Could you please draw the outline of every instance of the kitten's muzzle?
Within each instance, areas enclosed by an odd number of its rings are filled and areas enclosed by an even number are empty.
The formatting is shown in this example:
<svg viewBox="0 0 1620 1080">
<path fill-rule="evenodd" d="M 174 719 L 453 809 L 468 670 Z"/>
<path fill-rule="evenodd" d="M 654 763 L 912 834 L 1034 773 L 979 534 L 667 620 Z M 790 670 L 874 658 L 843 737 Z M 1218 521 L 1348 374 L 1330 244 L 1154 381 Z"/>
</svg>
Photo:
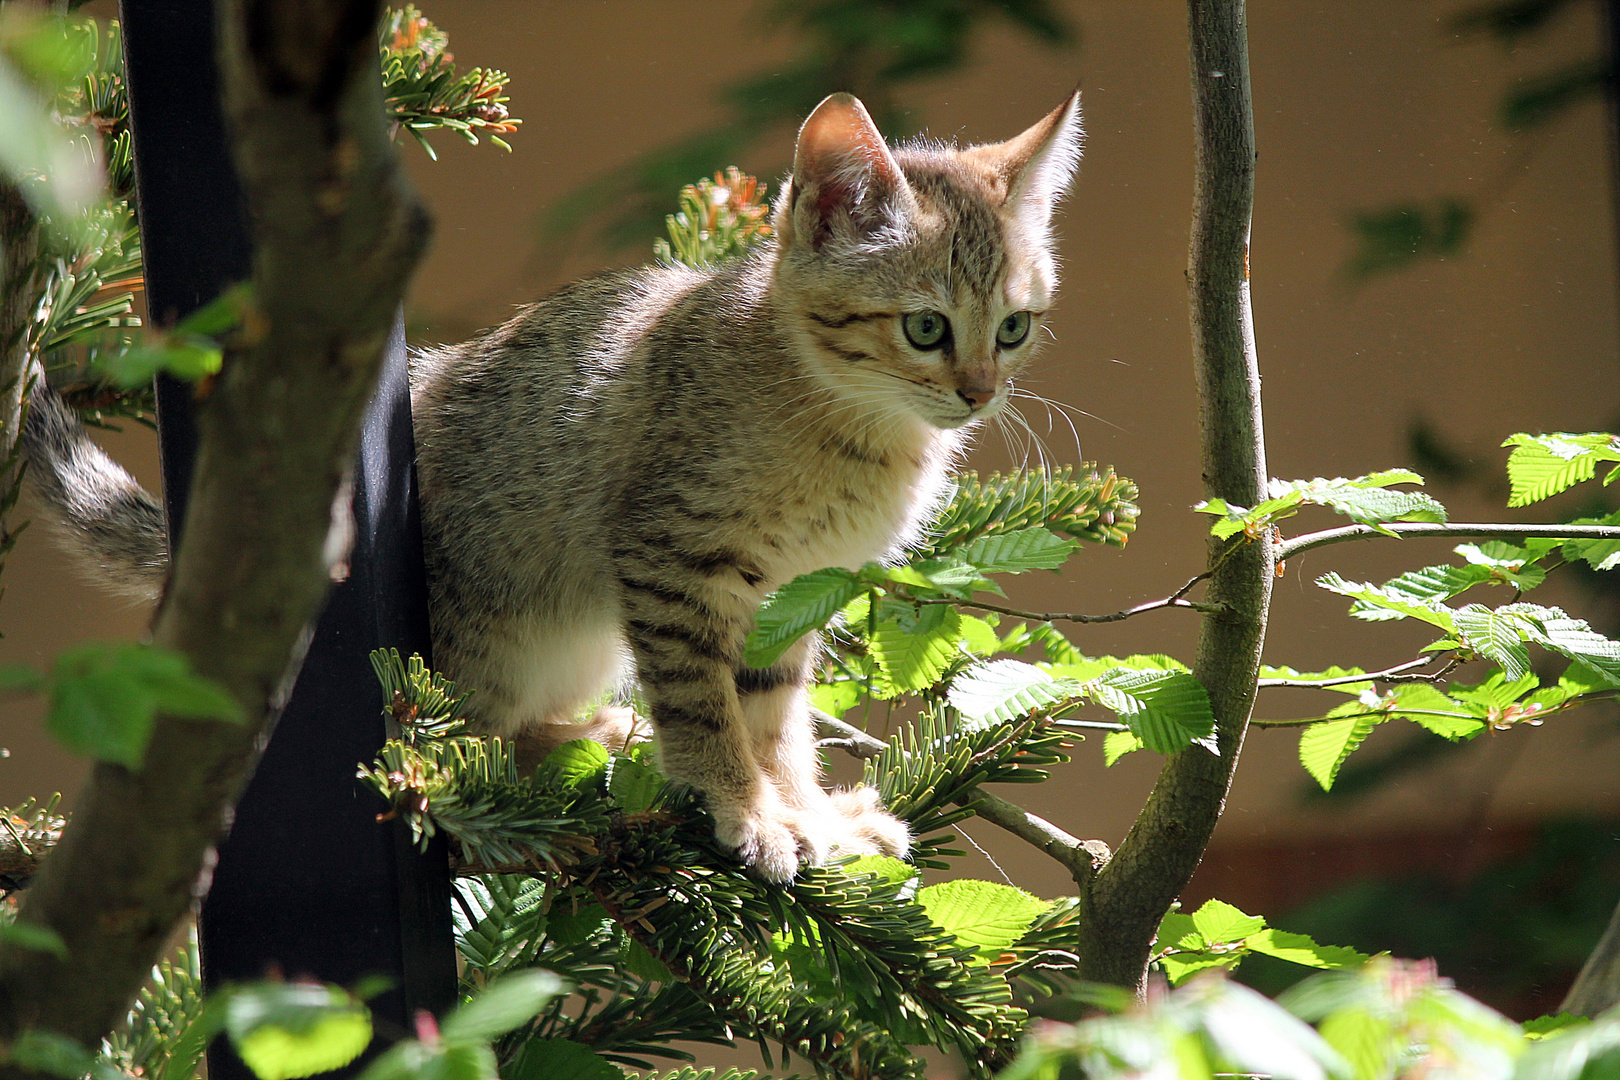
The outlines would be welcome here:
<svg viewBox="0 0 1620 1080">
<path fill-rule="evenodd" d="M 957 395 L 968 407 L 971 413 L 977 413 L 991 403 L 995 398 L 999 390 L 999 386 L 993 383 L 978 383 L 962 386 L 957 389 Z"/>
</svg>

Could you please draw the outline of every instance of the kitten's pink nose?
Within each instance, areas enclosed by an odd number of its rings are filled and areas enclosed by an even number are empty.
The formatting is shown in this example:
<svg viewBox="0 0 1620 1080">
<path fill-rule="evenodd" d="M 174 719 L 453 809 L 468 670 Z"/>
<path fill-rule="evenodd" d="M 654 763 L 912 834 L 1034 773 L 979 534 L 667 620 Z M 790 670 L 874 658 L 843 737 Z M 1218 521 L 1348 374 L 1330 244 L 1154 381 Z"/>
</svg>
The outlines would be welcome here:
<svg viewBox="0 0 1620 1080">
<path fill-rule="evenodd" d="M 996 393 L 996 386 L 992 383 L 974 384 L 960 387 L 957 392 L 959 397 L 969 406 L 970 410 L 975 412 L 984 407 L 993 399 Z"/>
</svg>

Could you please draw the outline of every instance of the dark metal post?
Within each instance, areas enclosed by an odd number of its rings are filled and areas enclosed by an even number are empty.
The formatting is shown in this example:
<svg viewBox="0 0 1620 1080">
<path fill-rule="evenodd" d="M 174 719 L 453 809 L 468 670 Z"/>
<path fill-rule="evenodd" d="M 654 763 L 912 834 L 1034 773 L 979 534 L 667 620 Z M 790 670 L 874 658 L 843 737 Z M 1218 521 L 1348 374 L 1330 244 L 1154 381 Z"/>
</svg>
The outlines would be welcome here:
<svg viewBox="0 0 1620 1080">
<path fill-rule="evenodd" d="M 371 649 L 391 646 L 427 656 L 429 641 L 420 533 L 416 515 L 412 439 L 402 326 L 396 326 L 379 390 L 367 417 L 355 469 L 356 539 L 347 580 L 333 589 L 292 695 L 223 842 L 201 917 L 204 977 L 211 986 L 280 973 L 350 985 L 366 975 L 383 975 L 394 988 L 371 1002 L 383 1038 L 404 1034 L 417 1008 L 440 1011 L 454 1001 L 456 977 L 451 933 L 449 868 L 443 847 L 419 857 L 399 824 L 378 824 L 382 803 L 356 782 L 356 766 L 371 759 L 386 737 L 379 690 L 367 657 Z M 155 322 L 171 323 L 251 274 L 251 233 L 231 161 L 220 102 L 211 0 L 122 0 L 149 315 Z M 160 432 L 171 541 L 177 546 L 196 443 L 190 387 L 167 379 L 159 387 Z M 222 1042 L 209 1057 L 213 1080 L 252 1076 Z"/>
</svg>

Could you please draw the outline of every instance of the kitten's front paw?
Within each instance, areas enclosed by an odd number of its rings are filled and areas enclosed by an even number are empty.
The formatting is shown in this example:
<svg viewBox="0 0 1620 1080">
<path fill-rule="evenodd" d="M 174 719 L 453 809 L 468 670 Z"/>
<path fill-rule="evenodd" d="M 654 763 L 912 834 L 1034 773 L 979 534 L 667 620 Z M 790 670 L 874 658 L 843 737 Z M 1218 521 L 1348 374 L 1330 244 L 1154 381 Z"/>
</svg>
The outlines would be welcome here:
<svg viewBox="0 0 1620 1080">
<path fill-rule="evenodd" d="M 761 877 L 773 883 L 787 883 L 793 879 L 801 862 L 801 849 L 806 846 L 795 819 L 784 807 L 754 807 L 738 812 L 714 811 L 717 838 L 722 844 L 735 850 L 739 858 Z M 825 854 L 807 850 L 802 853 L 815 861 Z"/>
<path fill-rule="evenodd" d="M 907 825 L 883 809 L 879 793 L 868 785 L 832 793 L 832 802 L 846 823 L 848 839 L 839 841 L 838 847 L 847 853 L 887 855 L 898 858 L 906 855 L 910 845 L 910 834 Z"/>
</svg>

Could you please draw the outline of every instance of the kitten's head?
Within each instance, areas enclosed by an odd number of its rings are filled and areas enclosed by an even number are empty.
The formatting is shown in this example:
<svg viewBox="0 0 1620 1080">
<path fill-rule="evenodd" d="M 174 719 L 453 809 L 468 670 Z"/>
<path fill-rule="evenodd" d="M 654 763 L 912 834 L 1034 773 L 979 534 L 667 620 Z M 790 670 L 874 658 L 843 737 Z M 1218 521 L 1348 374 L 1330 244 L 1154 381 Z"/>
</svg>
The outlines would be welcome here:
<svg viewBox="0 0 1620 1080">
<path fill-rule="evenodd" d="M 801 351 L 817 380 L 856 406 L 850 412 L 913 418 L 940 430 L 958 428 L 994 414 L 1005 403 L 1013 379 L 1029 362 L 1037 331 L 1056 291 L 1057 273 L 1050 228 L 1051 215 L 1079 160 L 1081 137 L 1078 92 L 1028 130 L 1007 142 L 960 148 L 921 142 L 889 149 L 862 104 L 848 93 L 831 95 L 806 119 L 798 138 L 792 177 L 773 209 L 778 241 L 774 271 L 777 297 L 787 310 Z"/>
</svg>

